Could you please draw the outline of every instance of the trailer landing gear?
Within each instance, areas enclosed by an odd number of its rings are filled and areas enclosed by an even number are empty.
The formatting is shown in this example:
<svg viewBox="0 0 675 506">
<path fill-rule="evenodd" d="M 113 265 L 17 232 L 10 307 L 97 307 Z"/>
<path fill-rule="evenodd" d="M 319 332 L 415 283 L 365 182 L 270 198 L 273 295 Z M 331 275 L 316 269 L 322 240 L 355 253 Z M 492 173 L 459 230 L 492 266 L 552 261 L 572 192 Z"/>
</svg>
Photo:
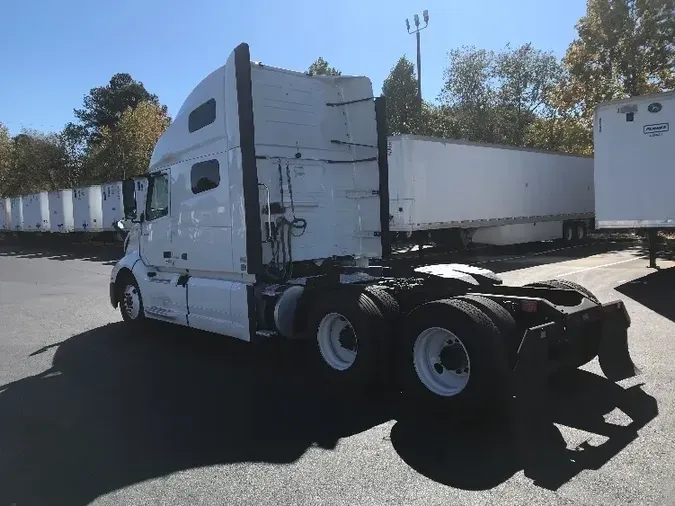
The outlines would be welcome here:
<svg viewBox="0 0 675 506">
<path fill-rule="evenodd" d="M 656 262 L 656 258 L 658 242 L 658 229 L 647 229 L 647 238 L 649 254 L 649 268 L 658 269 Z"/>
</svg>

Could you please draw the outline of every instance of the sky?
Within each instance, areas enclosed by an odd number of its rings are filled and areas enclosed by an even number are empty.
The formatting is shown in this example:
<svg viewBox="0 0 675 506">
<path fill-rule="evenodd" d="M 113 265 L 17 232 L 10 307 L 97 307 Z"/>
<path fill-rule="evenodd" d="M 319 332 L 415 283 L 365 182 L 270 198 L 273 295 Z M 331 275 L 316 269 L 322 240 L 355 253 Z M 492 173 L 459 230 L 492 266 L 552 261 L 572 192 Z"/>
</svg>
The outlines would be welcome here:
<svg viewBox="0 0 675 506">
<path fill-rule="evenodd" d="M 212 71 L 223 64 L 234 47 L 243 41 L 249 43 L 252 59 L 274 66 L 303 71 L 320 55 L 344 74 L 369 76 L 378 95 L 383 81 L 402 54 L 416 61 L 415 37 L 406 32 L 405 19 L 429 10 L 429 26 L 421 32 L 422 62 L 422 89 L 425 100 L 434 100 L 441 91 L 448 50 L 466 45 L 495 50 L 530 42 L 536 47 L 562 56 L 576 34 L 574 25 L 585 12 L 585 0 L 395 0 L 287 1 L 253 0 L 229 4 L 222 0 L 0 0 L 0 120 L 16 135 L 22 127 L 55 132 L 74 119 L 73 114 L 91 88 L 106 85 L 114 73 L 127 72 L 168 107 L 170 115 L 174 116 L 191 90 Z"/>
</svg>

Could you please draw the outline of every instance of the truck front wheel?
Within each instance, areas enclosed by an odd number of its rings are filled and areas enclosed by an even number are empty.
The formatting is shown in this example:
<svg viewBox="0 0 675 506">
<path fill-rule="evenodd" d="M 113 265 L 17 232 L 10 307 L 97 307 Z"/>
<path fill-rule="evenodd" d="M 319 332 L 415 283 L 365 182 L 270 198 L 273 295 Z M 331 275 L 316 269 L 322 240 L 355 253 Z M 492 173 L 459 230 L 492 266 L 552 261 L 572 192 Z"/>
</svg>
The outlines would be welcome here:
<svg viewBox="0 0 675 506">
<path fill-rule="evenodd" d="M 451 414 L 471 417 L 486 410 L 501 409 L 508 393 L 508 357 L 505 342 L 498 329 L 489 317 L 478 307 L 466 301 L 454 299 L 443 299 L 422 305 L 410 313 L 401 342 L 400 354 L 403 391 L 414 404 L 421 401 L 435 413 Z"/>
<path fill-rule="evenodd" d="M 383 346 L 383 339 L 388 327 L 387 319 L 380 308 L 365 291 L 358 292 L 338 290 L 327 293 L 314 303 L 309 310 L 307 331 L 315 340 L 314 350 L 315 360 L 322 376 L 332 385 L 341 388 L 349 389 L 372 386 L 381 382 L 386 363 L 386 351 Z"/>
<path fill-rule="evenodd" d="M 140 290 L 136 281 L 132 275 L 125 275 L 119 282 L 119 301 L 121 316 L 125 322 L 141 323 L 145 318 L 143 302 Z"/>
</svg>

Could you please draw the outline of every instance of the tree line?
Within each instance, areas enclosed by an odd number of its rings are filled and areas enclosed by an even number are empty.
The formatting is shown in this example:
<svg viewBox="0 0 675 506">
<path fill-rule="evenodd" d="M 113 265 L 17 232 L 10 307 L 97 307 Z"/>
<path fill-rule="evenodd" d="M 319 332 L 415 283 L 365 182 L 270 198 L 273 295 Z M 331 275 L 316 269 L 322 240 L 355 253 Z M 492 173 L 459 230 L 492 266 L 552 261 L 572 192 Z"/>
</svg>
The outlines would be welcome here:
<svg viewBox="0 0 675 506">
<path fill-rule="evenodd" d="M 69 123 L 59 132 L 46 133 L 31 129 L 22 129 L 20 133 L 12 137 L 6 126 L 0 122 L 0 196 L 26 195 L 30 193 L 98 184 L 143 174 L 147 169 L 152 151 L 159 137 L 170 123 L 167 107 L 159 103 L 158 97 L 148 92 L 142 83 L 135 80 L 127 73 L 119 73 L 112 76 L 107 85 L 94 88 L 84 97 L 82 107 L 74 110 L 75 121 Z"/>
<path fill-rule="evenodd" d="M 382 93 L 387 99 L 389 134 L 413 134 L 535 148 L 589 155 L 593 152 L 592 126 L 594 109 L 597 104 L 609 100 L 675 89 L 675 0 L 588 0 L 586 13 L 576 24 L 577 35 L 560 61 L 551 53 L 528 44 L 492 51 L 471 46 L 449 50 L 441 89 L 433 100 L 418 101 L 415 65 L 404 55 L 398 60 L 383 83 Z M 114 75 L 107 85 L 92 89 L 84 98 L 82 107 L 74 110 L 75 120 L 55 134 L 25 129 L 13 138 L 0 121 L 0 195 L 7 196 L 93 184 L 143 174 L 147 169 L 153 146 L 170 122 L 166 107 L 138 81 L 123 73 Z M 306 71 L 311 75 L 342 75 L 320 56 Z"/>
<path fill-rule="evenodd" d="M 491 51 L 474 47 L 462 47 L 449 51 L 441 89 L 434 101 L 423 101 L 421 109 L 417 97 L 417 79 L 414 64 L 404 56 L 399 59 L 384 82 L 382 92 L 387 99 L 389 134 L 414 134 L 535 148 L 579 154 L 593 154 L 592 124 L 595 105 L 605 101 L 675 89 L 675 0 L 588 0 L 586 13 L 576 24 L 577 37 L 570 44 L 563 58 L 559 60 L 551 53 L 526 44 L 519 47 L 506 46 L 502 51 Z M 321 69 L 336 72 L 322 58 L 312 65 L 315 72 Z"/>
</svg>

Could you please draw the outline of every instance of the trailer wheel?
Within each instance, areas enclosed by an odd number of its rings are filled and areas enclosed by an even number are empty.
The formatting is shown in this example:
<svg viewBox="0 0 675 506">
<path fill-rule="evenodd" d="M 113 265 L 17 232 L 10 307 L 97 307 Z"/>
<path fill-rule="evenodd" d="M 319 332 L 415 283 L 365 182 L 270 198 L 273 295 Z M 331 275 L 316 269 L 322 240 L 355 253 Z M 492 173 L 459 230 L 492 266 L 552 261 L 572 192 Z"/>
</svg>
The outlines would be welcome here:
<svg viewBox="0 0 675 506">
<path fill-rule="evenodd" d="M 500 304 L 486 297 L 470 294 L 457 297 L 457 299 L 464 300 L 475 306 L 488 316 L 495 325 L 506 344 L 510 364 L 515 364 L 518 349 L 520 345 L 520 336 L 516 333 L 517 326 L 514 318 L 510 312 Z"/>
<path fill-rule="evenodd" d="M 464 416 L 503 407 L 508 391 L 508 360 L 505 343 L 497 327 L 481 309 L 467 301 L 456 299 L 445 299 L 431 302 L 418 307 L 410 313 L 401 339 L 400 362 L 403 392 L 414 402 L 421 401 L 433 411 L 445 413 L 447 409 L 454 409 L 453 415 Z"/>
<path fill-rule="evenodd" d="M 382 338 L 388 329 L 386 316 L 374 300 L 375 296 L 363 290 L 358 293 L 345 290 L 336 290 L 321 297 L 309 309 L 307 329 L 308 333 L 315 336 L 316 344 L 314 348 L 315 360 L 321 375 L 333 386 L 345 388 L 369 387 L 381 382 L 386 363 L 383 356 Z"/>
<path fill-rule="evenodd" d="M 142 323 L 145 319 L 144 307 L 141 293 L 136 280 L 131 274 L 126 274 L 116 283 L 120 283 L 119 288 L 119 302 L 121 315 L 124 321 L 136 324 Z"/>
<path fill-rule="evenodd" d="M 574 237 L 576 241 L 581 242 L 585 241 L 587 237 L 587 228 L 584 222 L 579 222 L 574 225 L 575 230 Z"/>
<path fill-rule="evenodd" d="M 575 237 L 575 232 L 573 224 L 569 222 L 564 222 L 563 225 L 563 239 L 566 243 L 570 243 L 574 241 Z"/>
</svg>

